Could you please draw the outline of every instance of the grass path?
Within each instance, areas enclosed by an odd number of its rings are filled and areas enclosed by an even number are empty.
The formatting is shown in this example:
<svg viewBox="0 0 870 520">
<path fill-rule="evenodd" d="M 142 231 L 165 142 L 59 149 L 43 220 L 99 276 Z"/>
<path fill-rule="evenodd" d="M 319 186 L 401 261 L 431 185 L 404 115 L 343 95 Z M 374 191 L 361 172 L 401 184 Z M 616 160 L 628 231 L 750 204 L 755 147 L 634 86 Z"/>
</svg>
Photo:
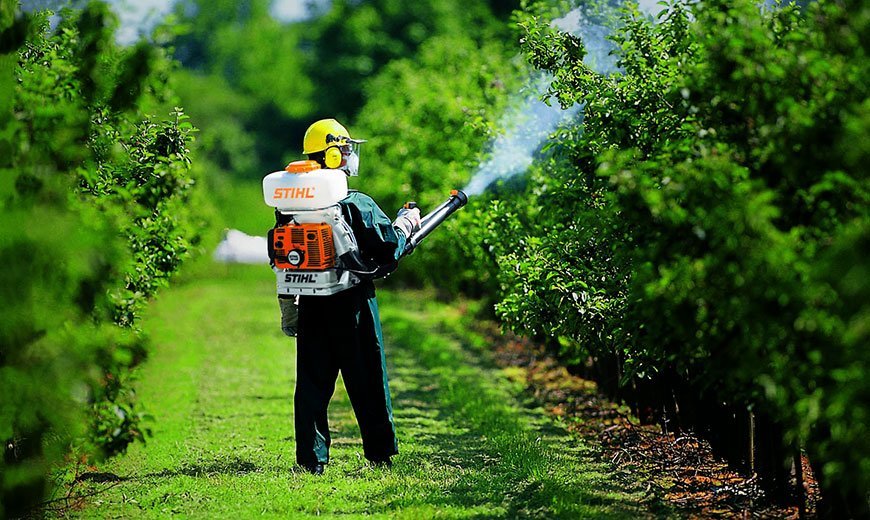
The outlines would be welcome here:
<svg viewBox="0 0 870 520">
<path fill-rule="evenodd" d="M 213 266 L 208 277 L 194 277 L 166 292 L 156 301 L 143 325 L 154 345 L 151 357 L 140 369 L 137 387 L 140 400 L 155 418 L 153 439 L 98 468 L 112 479 L 85 480 L 76 492 L 94 494 L 83 509 L 70 512 L 72 516 L 106 518 L 164 518 L 171 515 L 199 518 L 299 517 L 308 515 L 422 518 L 499 517 L 634 518 L 652 516 L 639 503 L 639 497 L 620 486 L 582 443 L 552 424 L 541 412 L 520 407 L 515 397 L 517 390 L 502 373 L 479 360 L 480 339 L 474 337 L 463 339 L 462 315 L 453 308 L 430 302 L 419 293 L 379 292 L 400 448 L 393 470 L 369 467 L 362 458 L 358 430 L 343 386 L 339 384 L 329 411 L 334 441 L 331 461 L 323 477 L 310 476 L 294 466 L 292 406 L 295 345 L 280 332 L 271 276 L 263 267 Z"/>
</svg>

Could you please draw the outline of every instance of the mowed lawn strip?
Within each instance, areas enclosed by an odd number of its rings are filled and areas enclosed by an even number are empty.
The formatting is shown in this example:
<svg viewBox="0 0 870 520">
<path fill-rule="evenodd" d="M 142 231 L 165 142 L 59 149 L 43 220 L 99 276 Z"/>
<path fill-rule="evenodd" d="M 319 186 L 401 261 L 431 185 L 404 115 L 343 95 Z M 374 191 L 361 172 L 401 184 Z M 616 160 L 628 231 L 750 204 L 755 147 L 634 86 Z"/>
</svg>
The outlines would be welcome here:
<svg viewBox="0 0 870 520">
<path fill-rule="evenodd" d="M 308 515 L 419 518 L 515 517 L 630 518 L 649 516 L 637 496 L 621 488 L 582 443 L 554 425 L 541 413 L 520 407 L 515 397 L 516 390 L 502 373 L 479 360 L 463 342 L 460 313 L 453 308 L 428 301 L 424 294 L 379 291 L 400 447 L 393 470 L 368 467 L 363 458 L 358 429 L 341 382 L 329 408 L 333 438 L 332 460 L 322 477 L 309 476 L 294 465 L 292 400 L 295 371 L 295 342 L 281 335 L 271 273 L 265 267 L 212 265 L 207 271 L 166 292 L 155 302 L 143 326 L 152 339 L 153 353 L 139 371 L 137 386 L 140 400 L 155 417 L 154 435 L 145 446 L 134 445 L 126 455 L 106 462 L 97 471 L 111 475 L 78 484 L 76 494 L 95 493 L 82 508 L 69 511 L 70 516 L 105 518 L 164 518 L 170 514 L 196 518 L 299 517 Z"/>
</svg>

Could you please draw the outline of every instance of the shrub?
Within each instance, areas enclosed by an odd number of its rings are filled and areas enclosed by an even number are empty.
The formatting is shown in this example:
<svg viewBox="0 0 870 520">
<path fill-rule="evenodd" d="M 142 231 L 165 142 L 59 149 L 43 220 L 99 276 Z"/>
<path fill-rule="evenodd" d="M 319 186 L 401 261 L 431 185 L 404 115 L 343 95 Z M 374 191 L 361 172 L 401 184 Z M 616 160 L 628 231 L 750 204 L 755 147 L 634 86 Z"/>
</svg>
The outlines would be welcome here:
<svg viewBox="0 0 870 520">
<path fill-rule="evenodd" d="M 143 108 L 166 102 L 165 75 L 171 65 L 160 52 L 143 45 L 120 49 L 112 41 L 115 22 L 104 5 L 92 2 L 82 12 L 66 11 L 56 30 L 50 33 L 47 14 L 13 17 L 15 2 L 3 1 L 0 13 L 2 77 L 14 80 L 3 85 L 0 127 L 0 210 L 5 228 L 0 240 L 0 308 L 0 396 L 0 437 L 6 441 L 1 484 L 3 514 L 19 513 L 42 498 L 47 471 L 74 446 L 92 456 L 107 456 L 123 451 L 130 442 L 144 439 L 143 417 L 127 384 L 128 370 L 145 356 L 144 341 L 135 329 L 136 318 L 148 298 L 162 286 L 196 242 L 199 223 L 186 204 L 192 192 L 187 146 L 192 128 L 179 109 L 164 121 L 143 115 Z"/>
<path fill-rule="evenodd" d="M 586 108 L 583 120 L 553 136 L 521 197 L 506 197 L 492 208 L 490 241 L 494 241 L 502 293 L 500 316 L 517 329 L 553 337 L 570 360 L 590 356 L 624 387 L 656 388 L 654 404 L 672 419 L 716 437 L 716 419 L 702 409 L 725 404 L 735 410 L 751 410 L 772 426 L 757 435 L 773 435 L 770 468 L 761 468 L 770 489 L 782 492 L 784 460 L 798 443 L 807 449 L 818 471 L 832 515 L 866 515 L 870 447 L 858 432 L 867 430 L 867 386 L 862 376 L 868 363 L 865 341 L 866 306 L 854 298 L 867 290 L 866 258 L 848 252 L 866 242 L 870 203 L 866 170 L 868 61 L 865 35 L 870 12 L 861 3 L 818 3 L 760 8 L 753 2 L 674 3 L 655 22 L 629 7 L 612 39 L 617 46 L 619 72 L 602 77 L 583 64 L 583 39 L 554 31 L 531 16 L 523 21 L 528 61 L 555 74 L 550 95 L 566 106 L 579 102 Z M 503 239 L 519 231 L 521 248 Z"/>
</svg>

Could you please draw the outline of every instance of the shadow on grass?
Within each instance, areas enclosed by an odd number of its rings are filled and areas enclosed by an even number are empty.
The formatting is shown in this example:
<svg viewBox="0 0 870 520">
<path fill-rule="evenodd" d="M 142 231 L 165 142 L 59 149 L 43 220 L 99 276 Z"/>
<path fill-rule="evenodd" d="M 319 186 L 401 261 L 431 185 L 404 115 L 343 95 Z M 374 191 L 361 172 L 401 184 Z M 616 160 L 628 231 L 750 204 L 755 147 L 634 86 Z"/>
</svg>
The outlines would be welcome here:
<svg viewBox="0 0 870 520">
<path fill-rule="evenodd" d="M 77 482 L 91 482 L 96 483 L 137 481 L 156 478 L 171 478 L 180 476 L 197 477 L 212 477 L 216 475 L 240 475 L 262 471 L 262 469 L 253 463 L 236 457 L 231 457 L 226 459 L 220 459 L 192 464 L 185 463 L 174 469 L 170 469 L 138 475 L 120 476 L 112 473 L 104 472 L 98 473 L 94 472 L 84 473 L 77 478 Z"/>
<path fill-rule="evenodd" d="M 238 399 L 242 400 L 246 399 L 255 400 L 277 401 L 284 402 L 293 402 L 293 394 L 285 394 L 283 395 L 239 395 Z"/>
<path fill-rule="evenodd" d="M 609 476 L 607 466 L 591 459 L 590 450 L 552 422 L 521 408 L 497 380 L 501 376 L 491 367 L 481 366 L 479 359 L 465 359 L 467 353 L 459 344 L 429 330 L 427 325 L 403 314 L 387 312 L 383 319 L 391 347 L 393 397 L 400 437 L 413 438 L 412 449 L 398 460 L 396 470 L 399 476 L 427 468 L 434 472 L 447 472 L 446 478 L 433 478 L 419 484 L 413 494 L 407 491 L 407 482 L 400 481 L 383 492 L 386 512 L 423 504 L 439 508 L 454 507 L 483 511 L 472 516 L 517 518 L 526 517 L 557 517 L 636 518 L 650 515 Z"/>
<path fill-rule="evenodd" d="M 217 457 L 211 460 L 198 460 L 194 462 L 182 462 L 179 466 L 141 474 L 121 475 L 105 472 L 91 472 L 80 475 L 76 480 L 77 482 L 97 484 L 102 483 L 118 483 L 122 482 L 139 483 L 148 482 L 157 479 L 169 479 L 182 476 L 198 478 L 210 478 L 216 476 L 236 476 L 255 473 L 278 471 L 288 471 L 293 474 L 294 463 L 290 468 L 282 464 L 259 466 L 254 463 L 234 455 Z M 330 429 L 333 447 L 362 445 L 358 426 L 352 417 L 343 417 L 348 414 L 339 414 L 342 418 L 330 421 Z M 286 417 L 283 413 L 261 412 L 254 410 L 240 413 L 210 414 L 201 412 L 196 415 L 204 422 L 221 422 L 228 419 L 247 418 L 278 417 L 282 420 L 292 421 L 292 417 Z M 256 395 L 241 397 L 256 400 L 286 399 L 292 403 L 292 396 L 261 396 Z M 349 408 L 349 403 L 342 400 L 334 400 L 332 408 Z M 294 436 L 287 436 L 281 440 L 290 443 L 294 441 Z M 344 391 L 343 384 L 337 386 L 336 392 Z"/>
</svg>

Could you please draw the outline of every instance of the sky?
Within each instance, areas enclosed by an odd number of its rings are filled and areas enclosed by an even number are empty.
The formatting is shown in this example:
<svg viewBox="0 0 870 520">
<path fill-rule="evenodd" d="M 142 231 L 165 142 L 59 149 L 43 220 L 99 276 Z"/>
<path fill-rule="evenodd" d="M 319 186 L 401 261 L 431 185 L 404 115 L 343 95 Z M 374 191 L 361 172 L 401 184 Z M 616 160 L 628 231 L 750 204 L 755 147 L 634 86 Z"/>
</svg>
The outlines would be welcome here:
<svg viewBox="0 0 870 520">
<path fill-rule="evenodd" d="M 149 34 L 152 28 L 167 14 L 171 11 L 175 0 L 107 0 L 120 18 L 121 26 L 117 35 L 118 42 L 126 45 L 135 42 L 140 36 Z M 271 7 L 272 16 L 281 21 L 290 22 L 304 19 L 307 15 L 307 3 L 322 3 L 328 0 L 273 0 Z M 26 11 L 49 8 L 55 10 L 75 2 L 74 0 L 21 0 L 21 6 Z M 638 0 L 641 9 L 651 14 L 657 14 L 663 7 L 658 4 L 659 0 Z"/>
<path fill-rule="evenodd" d="M 135 42 L 141 35 L 150 33 L 151 29 L 167 14 L 171 11 L 175 0 L 107 0 L 119 17 L 121 25 L 117 35 L 118 43 L 127 44 Z M 308 0 L 273 0 L 271 8 L 272 14 L 276 19 L 287 22 L 300 20 L 306 18 Z M 75 3 L 71 0 L 21 0 L 22 10 L 29 11 L 39 9 L 49 9 L 56 10 L 64 6 Z"/>
<path fill-rule="evenodd" d="M 638 0 L 638 3 L 640 10 L 652 15 L 656 15 L 665 8 L 663 7 L 665 6 L 659 5 L 660 0 Z"/>
</svg>

